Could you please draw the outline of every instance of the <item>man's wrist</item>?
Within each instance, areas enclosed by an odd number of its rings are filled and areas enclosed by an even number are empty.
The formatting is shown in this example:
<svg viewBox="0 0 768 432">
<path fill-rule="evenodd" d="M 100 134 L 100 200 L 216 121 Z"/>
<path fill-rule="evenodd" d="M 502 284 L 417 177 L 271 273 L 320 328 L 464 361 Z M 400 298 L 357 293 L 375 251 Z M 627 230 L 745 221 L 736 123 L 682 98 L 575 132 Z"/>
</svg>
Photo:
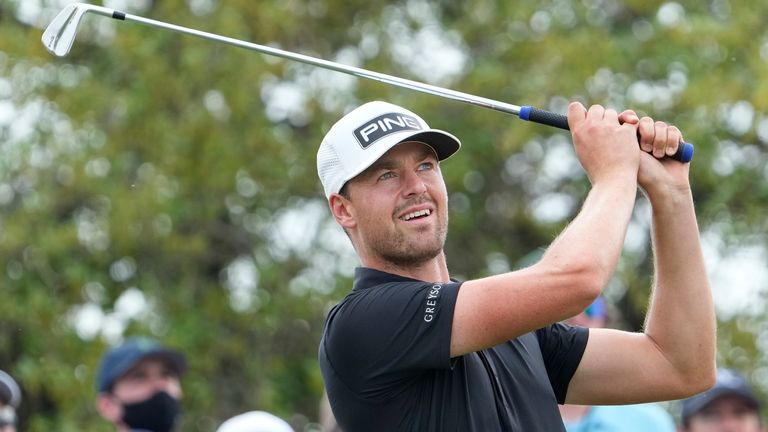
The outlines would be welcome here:
<svg viewBox="0 0 768 432">
<path fill-rule="evenodd" d="M 600 190 L 601 189 L 623 189 L 636 190 L 638 186 L 636 176 L 631 176 L 621 174 L 623 175 L 618 175 L 602 178 L 593 182 L 592 189 Z"/>
<path fill-rule="evenodd" d="M 666 185 L 662 187 L 656 187 L 652 189 L 642 189 L 649 200 L 655 212 L 674 211 L 679 208 L 688 206 L 693 203 L 692 191 L 690 186 L 680 186 Z"/>
</svg>

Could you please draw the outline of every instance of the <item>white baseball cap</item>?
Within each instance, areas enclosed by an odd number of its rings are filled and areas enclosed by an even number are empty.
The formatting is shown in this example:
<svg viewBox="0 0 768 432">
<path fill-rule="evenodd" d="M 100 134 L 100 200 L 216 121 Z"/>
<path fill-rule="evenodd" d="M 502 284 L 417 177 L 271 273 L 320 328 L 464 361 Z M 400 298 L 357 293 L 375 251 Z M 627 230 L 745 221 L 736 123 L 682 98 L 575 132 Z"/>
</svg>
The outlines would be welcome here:
<svg viewBox="0 0 768 432">
<path fill-rule="evenodd" d="M 272 414 L 264 411 L 251 411 L 234 416 L 223 423 L 218 427 L 217 432 L 294 432 L 294 430 L 287 422 Z"/>
<path fill-rule="evenodd" d="M 0 405 L 9 405 L 14 408 L 18 408 L 21 402 L 22 397 L 20 388 L 14 379 L 7 373 L 1 370 L 0 371 Z"/>
<path fill-rule="evenodd" d="M 380 101 L 373 101 L 360 106 L 347 114 L 334 124 L 325 136 L 317 153 L 317 169 L 326 197 L 341 190 L 344 184 L 365 170 L 397 144 L 408 141 L 423 142 L 434 149 L 439 160 L 444 160 L 459 150 L 461 143 L 454 135 L 441 130 L 431 129 L 421 117 L 410 111 L 396 105 Z"/>
</svg>

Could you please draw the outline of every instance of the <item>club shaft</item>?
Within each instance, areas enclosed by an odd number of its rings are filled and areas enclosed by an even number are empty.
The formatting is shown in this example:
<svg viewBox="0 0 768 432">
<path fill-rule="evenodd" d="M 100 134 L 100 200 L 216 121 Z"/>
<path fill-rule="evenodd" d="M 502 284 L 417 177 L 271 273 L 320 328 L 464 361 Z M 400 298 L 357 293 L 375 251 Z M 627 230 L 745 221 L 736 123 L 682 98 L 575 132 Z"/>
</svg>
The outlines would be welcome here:
<svg viewBox="0 0 768 432">
<path fill-rule="evenodd" d="M 432 85 L 389 75 L 314 57 L 198 30 L 126 13 L 105 7 L 88 5 L 88 11 L 119 20 L 134 22 L 145 25 L 164 29 L 242 48 L 335 71 L 437 96 L 518 116 L 520 119 L 569 130 L 567 116 L 527 106 L 519 106 Z M 692 144 L 683 142 L 671 158 L 683 162 L 689 162 L 692 158 L 694 148 Z M 56 37 L 47 38 L 44 33 L 43 40 L 46 46 L 55 45 Z M 65 55 L 69 47 L 63 51 L 53 50 L 59 55 Z"/>
<path fill-rule="evenodd" d="M 235 46 L 315 66 L 404 88 L 450 99 L 518 116 L 522 107 L 519 106 L 440 87 L 416 81 L 410 80 L 318 58 L 215 34 L 116 11 L 108 16 L 115 18 L 169 30 Z"/>
</svg>

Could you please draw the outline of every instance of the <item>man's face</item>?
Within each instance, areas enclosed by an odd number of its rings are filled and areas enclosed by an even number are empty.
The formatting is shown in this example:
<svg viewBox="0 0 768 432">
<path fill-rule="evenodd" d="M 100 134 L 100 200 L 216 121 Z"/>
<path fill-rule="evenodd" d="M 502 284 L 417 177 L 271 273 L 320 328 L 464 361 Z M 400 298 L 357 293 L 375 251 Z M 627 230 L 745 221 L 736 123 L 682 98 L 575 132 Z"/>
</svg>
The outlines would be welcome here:
<svg viewBox="0 0 768 432">
<path fill-rule="evenodd" d="M 116 380 L 113 387 L 112 394 L 126 404 L 138 402 L 145 400 L 160 391 L 164 391 L 176 399 L 180 399 L 182 394 L 179 378 L 175 371 L 164 361 L 157 359 L 148 358 L 141 361 Z"/>
<path fill-rule="evenodd" d="M 140 361 L 114 382 L 111 393 L 101 393 L 97 402 L 97 408 L 102 416 L 118 426 L 118 430 L 124 430 L 120 428 L 124 414 L 124 406 L 144 401 L 163 390 L 176 400 L 180 400 L 182 396 L 181 385 L 176 371 L 164 361 L 159 359 L 148 358 Z"/>
<path fill-rule="evenodd" d="M 724 396 L 714 400 L 689 419 L 689 427 L 685 430 L 688 432 L 764 432 L 765 430 L 760 420 L 758 412 L 743 398 L 736 396 Z"/>
<path fill-rule="evenodd" d="M 367 254 L 399 266 L 406 266 L 421 263 L 433 258 L 441 252 L 446 238 L 448 221 L 447 206 L 447 192 L 434 151 L 424 143 L 409 142 L 396 145 L 370 167 L 346 184 L 354 226 L 345 228 L 355 230 L 358 236 L 357 248 L 361 256 Z"/>
</svg>

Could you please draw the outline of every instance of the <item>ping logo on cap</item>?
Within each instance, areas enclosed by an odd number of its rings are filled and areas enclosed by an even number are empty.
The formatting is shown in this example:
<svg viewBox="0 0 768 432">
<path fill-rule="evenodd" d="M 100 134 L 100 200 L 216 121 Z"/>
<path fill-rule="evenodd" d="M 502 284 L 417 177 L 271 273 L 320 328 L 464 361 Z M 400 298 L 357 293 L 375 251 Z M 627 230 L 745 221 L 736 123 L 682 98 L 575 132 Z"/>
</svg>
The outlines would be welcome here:
<svg viewBox="0 0 768 432">
<path fill-rule="evenodd" d="M 393 112 L 381 115 L 365 123 L 353 131 L 355 137 L 364 150 L 378 140 L 387 136 L 393 133 L 409 130 L 421 130 L 422 128 L 418 121 L 415 117 L 405 114 Z"/>
</svg>

